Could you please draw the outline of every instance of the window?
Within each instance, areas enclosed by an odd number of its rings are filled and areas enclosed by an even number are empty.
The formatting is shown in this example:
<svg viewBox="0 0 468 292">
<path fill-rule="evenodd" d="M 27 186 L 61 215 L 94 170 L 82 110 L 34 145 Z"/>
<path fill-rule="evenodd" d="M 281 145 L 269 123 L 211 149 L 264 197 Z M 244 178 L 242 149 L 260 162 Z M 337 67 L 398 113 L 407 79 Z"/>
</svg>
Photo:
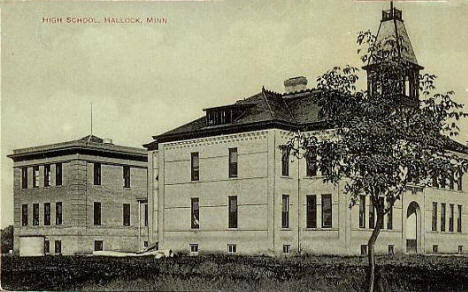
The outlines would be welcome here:
<svg viewBox="0 0 468 292">
<path fill-rule="evenodd" d="M 381 208 L 384 208 L 385 204 L 384 199 L 385 198 L 381 197 L 379 199 L 379 205 L 377 205 Z M 380 226 L 378 226 L 382 229 L 384 229 L 384 222 L 383 217 L 381 223 L 380 221 Z"/>
<path fill-rule="evenodd" d="M 438 253 L 438 245 L 433 245 L 433 253 Z"/>
<path fill-rule="evenodd" d="M 374 227 L 375 229 L 375 208 L 372 199 L 370 199 L 369 202 L 369 228 L 373 229 Z"/>
<path fill-rule="evenodd" d="M 238 217 L 237 200 L 237 196 L 229 196 L 229 215 L 228 224 L 229 228 L 237 228 L 238 226 Z"/>
<path fill-rule="evenodd" d="M 432 185 L 433 187 L 438 188 L 439 186 L 437 176 L 437 174 L 433 174 L 432 177 Z"/>
<path fill-rule="evenodd" d="M 50 186 L 50 165 L 44 165 L 44 187 L 46 187 Z"/>
<path fill-rule="evenodd" d="M 451 204 L 448 206 L 450 207 L 449 220 L 449 232 L 453 232 L 454 230 L 454 206 L 455 205 Z"/>
<path fill-rule="evenodd" d="M 191 180 L 194 181 L 198 181 L 199 179 L 199 154 L 198 152 L 195 152 L 191 153 Z"/>
<path fill-rule="evenodd" d="M 33 204 L 33 225 L 37 226 L 38 224 L 39 226 L 39 204 Z"/>
<path fill-rule="evenodd" d="M 283 245 L 283 253 L 287 254 L 290 253 L 290 245 Z"/>
<path fill-rule="evenodd" d="M 190 249 L 190 255 L 198 255 L 199 249 L 198 244 L 191 244 L 189 245 Z"/>
<path fill-rule="evenodd" d="M 367 255 L 367 245 L 361 245 L 361 255 Z"/>
<path fill-rule="evenodd" d="M 144 247 L 148 247 L 148 241 L 144 241 L 143 243 Z"/>
<path fill-rule="evenodd" d="M 388 254 L 392 256 L 394 255 L 394 245 L 388 245 Z"/>
<path fill-rule="evenodd" d="M 317 228 L 317 208 L 316 195 L 308 195 L 306 198 L 306 227 L 309 228 Z"/>
<path fill-rule="evenodd" d="M 360 196 L 359 209 L 359 227 L 361 228 L 365 228 L 366 226 L 366 205 L 365 207 L 366 201 L 366 196 L 362 195 Z"/>
<path fill-rule="evenodd" d="M 62 218 L 62 202 L 57 202 L 56 205 L 56 225 L 61 225 L 63 221 Z"/>
<path fill-rule="evenodd" d="M 101 163 L 94 163 L 94 185 L 101 185 Z"/>
<path fill-rule="evenodd" d="M 317 156 L 316 149 L 309 149 L 306 154 L 306 176 L 310 176 L 309 177 L 318 175 L 317 174 Z"/>
<path fill-rule="evenodd" d="M 123 173 L 124 187 L 126 188 L 130 188 L 130 166 L 123 166 Z"/>
<path fill-rule="evenodd" d="M 56 240 L 55 243 L 55 254 L 61 254 L 62 252 L 62 247 L 61 242 L 60 240 Z"/>
<path fill-rule="evenodd" d="M 148 203 L 144 204 L 144 226 L 148 226 L 148 204 L 146 204 Z"/>
<path fill-rule="evenodd" d="M 463 247 L 464 246 L 460 245 L 458 247 L 458 253 L 461 254 L 463 253 Z"/>
<path fill-rule="evenodd" d="M 39 166 L 33 166 L 33 187 L 35 188 L 39 187 Z"/>
<path fill-rule="evenodd" d="M 191 198 L 191 228 L 194 229 L 199 229 L 199 199 L 197 198 Z"/>
<path fill-rule="evenodd" d="M 322 227 L 325 228 L 331 228 L 332 226 L 332 204 L 331 195 L 329 194 L 327 195 L 322 195 Z"/>
<path fill-rule="evenodd" d="M 44 253 L 46 254 L 50 253 L 50 244 L 49 240 L 45 240 L 44 243 Z"/>
<path fill-rule="evenodd" d="M 27 167 L 23 167 L 21 168 L 22 176 L 22 188 L 24 189 L 28 188 L 28 174 Z"/>
<path fill-rule="evenodd" d="M 123 225 L 126 226 L 130 226 L 130 204 L 123 204 Z"/>
<path fill-rule="evenodd" d="M 448 174 L 449 184 L 449 189 L 454 190 L 454 174 L 451 170 Z"/>
<path fill-rule="evenodd" d="M 27 204 L 23 204 L 22 207 L 22 226 L 27 226 L 28 224 L 28 206 Z"/>
<path fill-rule="evenodd" d="M 457 232 L 461 233 L 462 231 L 462 205 L 458 205 L 458 209 L 457 224 Z"/>
<path fill-rule="evenodd" d="M 432 231 L 437 231 L 437 202 L 433 202 L 432 215 Z"/>
<path fill-rule="evenodd" d="M 289 228 L 289 195 L 283 195 L 282 198 L 282 228 Z"/>
<path fill-rule="evenodd" d="M 236 244 L 228 244 L 227 246 L 228 252 L 229 254 L 233 254 L 236 253 Z"/>
<path fill-rule="evenodd" d="M 99 202 L 94 202 L 94 225 L 101 225 L 101 203 Z"/>
<path fill-rule="evenodd" d="M 56 186 L 58 186 L 62 185 L 62 163 L 56 163 Z"/>
<path fill-rule="evenodd" d="M 44 203 L 44 225 L 50 225 L 50 203 Z"/>
<path fill-rule="evenodd" d="M 457 187 L 458 191 L 462 191 L 463 187 L 462 186 L 462 181 L 463 173 L 460 169 L 458 172 Z"/>
<path fill-rule="evenodd" d="M 283 149 L 282 154 L 282 176 L 289 176 L 289 149 Z"/>
<path fill-rule="evenodd" d="M 445 229 L 446 221 L 445 223 L 446 217 L 446 205 L 447 204 L 443 203 L 441 205 L 441 231 L 445 231 Z"/>
<path fill-rule="evenodd" d="M 387 214 L 387 228 L 388 230 L 392 230 L 393 228 L 393 205 L 389 210 Z"/>
<path fill-rule="evenodd" d="M 103 241 L 101 240 L 98 240 L 94 241 L 94 251 L 103 251 Z"/>
<path fill-rule="evenodd" d="M 237 148 L 229 148 L 229 176 L 230 178 L 237 177 L 238 173 L 238 155 Z"/>
</svg>

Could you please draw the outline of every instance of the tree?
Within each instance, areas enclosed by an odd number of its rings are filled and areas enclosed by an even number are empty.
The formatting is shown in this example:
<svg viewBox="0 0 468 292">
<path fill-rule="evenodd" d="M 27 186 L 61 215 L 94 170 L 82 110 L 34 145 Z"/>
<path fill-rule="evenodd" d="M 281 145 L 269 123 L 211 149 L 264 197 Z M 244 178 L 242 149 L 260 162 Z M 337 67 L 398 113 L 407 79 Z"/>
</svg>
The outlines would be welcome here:
<svg viewBox="0 0 468 292">
<path fill-rule="evenodd" d="M 13 227 L 14 226 L 10 225 L 5 228 L 1 230 L 1 252 L 4 253 L 8 253 L 10 249 L 11 251 L 13 248 Z"/>
<path fill-rule="evenodd" d="M 301 137 L 301 148 L 310 158 L 317 157 L 319 159 L 307 159 L 308 163 L 313 163 L 321 171 L 324 181 L 332 183 L 345 182 L 344 192 L 350 199 L 350 207 L 356 204 L 362 195 L 367 196 L 375 208 L 377 216 L 375 227 L 368 241 L 368 256 L 369 266 L 368 277 L 369 291 L 374 291 L 376 275 L 374 246 L 383 225 L 385 215 L 392 209 L 395 202 L 401 198 L 404 192 L 411 188 L 421 189 L 448 180 L 452 182 L 458 179 L 461 183 L 461 176 L 467 169 L 468 161 L 459 154 L 466 151 L 465 147 L 451 139 L 460 131 L 456 121 L 468 115 L 463 110 L 463 105 L 453 101 L 454 92 L 435 93 L 435 82 L 436 76 L 429 74 L 416 75 L 418 87 L 412 89 L 414 94 L 405 94 L 405 76 L 414 71 L 414 65 L 402 59 L 401 52 L 406 49 L 395 39 L 391 38 L 379 41 L 369 31 L 360 33 L 357 38 L 361 60 L 368 66 L 373 65 L 372 85 L 366 90 L 357 90 L 360 69 L 350 66 L 333 68 L 317 78 L 317 87 L 322 93 L 311 98 L 320 106 L 319 118 L 328 121 L 327 127 L 335 132 L 335 139 L 323 140 L 319 136 Z M 291 142 L 280 148 L 291 149 Z"/>
</svg>

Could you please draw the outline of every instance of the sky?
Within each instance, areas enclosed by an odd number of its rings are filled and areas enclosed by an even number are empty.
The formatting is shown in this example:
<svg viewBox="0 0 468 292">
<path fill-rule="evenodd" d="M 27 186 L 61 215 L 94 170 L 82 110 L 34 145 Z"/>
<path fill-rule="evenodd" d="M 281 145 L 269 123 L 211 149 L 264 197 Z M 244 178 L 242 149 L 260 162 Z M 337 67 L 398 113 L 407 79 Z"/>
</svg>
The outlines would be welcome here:
<svg viewBox="0 0 468 292">
<path fill-rule="evenodd" d="M 333 66 L 362 66 L 356 54 L 356 34 L 364 30 L 377 31 L 382 9 L 388 9 L 388 2 L 377 1 L 329 0 L 267 0 L 263 1 L 225 0 L 221 1 L 145 2 L 77 2 L 5 1 L 1 3 L 1 150 L 1 227 L 13 222 L 13 192 L 12 161 L 5 156 L 15 149 L 78 139 L 90 133 L 90 104 L 93 103 L 93 133 L 100 137 L 112 138 L 115 144 L 139 147 L 151 141 L 153 136 L 179 126 L 203 115 L 202 109 L 231 103 L 258 93 L 262 87 L 282 93 L 284 80 L 296 76 L 307 76 L 310 87 L 315 87 L 315 78 Z M 428 73 L 437 74 L 438 91 L 455 90 L 457 102 L 468 102 L 468 0 L 414 1 L 396 2 L 395 6 L 403 11 L 403 18 L 418 60 Z M 67 23 L 67 17 L 93 19 L 101 23 Z M 106 19 L 140 19 L 143 23 L 105 23 Z M 465 143 L 468 139 L 468 124 L 466 120 L 461 123 L 462 131 L 459 141 Z M 146 17 L 165 19 L 167 23 L 146 23 Z M 46 22 L 53 17 L 62 19 L 62 23 Z M 362 85 L 366 76 L 362 71 Z"/>
</svg>

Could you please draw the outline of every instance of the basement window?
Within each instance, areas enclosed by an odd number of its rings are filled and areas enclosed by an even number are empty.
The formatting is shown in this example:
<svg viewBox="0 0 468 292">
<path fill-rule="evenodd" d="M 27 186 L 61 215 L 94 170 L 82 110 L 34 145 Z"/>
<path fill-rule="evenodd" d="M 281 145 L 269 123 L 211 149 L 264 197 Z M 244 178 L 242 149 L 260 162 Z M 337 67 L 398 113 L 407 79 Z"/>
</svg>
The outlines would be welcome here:
<svg viewBox="0 0 468 292">
<path fill-rule="evenodd" d="M 438 245 L 433 245 L 433 253 L 438 253 Z"/>
<path fill-rule="evenodd" d="M 96 240 L 94 243 L 94 251 L 103 251 L 103 241 L 101 240 Z"/>
<path fill-rule="evenodd" d="M 283 245 L 283 253 L 287 254 L 290 253 L 290 245 Z"/>
<path fill-rule="evenodd" d="M 192 256 L 194 256 L 198 255 L 199 249 L 198 244 L 191 244 L 189 245 L 190 249 L 190 255 Z"/>
<path fill-rule="evenodd" d="M 392 256 L 394 255 L 394 245 L 388 245 L 388 254 Z"/>
<path fill-rule="evenodd" d="M 231 254 L 235 254 L 236 252 L 236 244 L 229 244 L 227 245 L 228 253 Z"/>
<path fill-rule="evenodd" d="M 361 255 L 367 255 L 368 253 L 367 249 L 367 245 L 361 245 Z"/>
</svg>

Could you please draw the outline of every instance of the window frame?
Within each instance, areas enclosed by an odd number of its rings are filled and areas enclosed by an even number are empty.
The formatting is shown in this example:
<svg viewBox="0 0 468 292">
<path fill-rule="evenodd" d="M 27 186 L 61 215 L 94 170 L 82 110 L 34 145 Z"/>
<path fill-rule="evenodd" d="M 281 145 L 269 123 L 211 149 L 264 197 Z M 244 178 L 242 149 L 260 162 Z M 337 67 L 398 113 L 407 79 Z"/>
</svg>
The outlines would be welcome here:
<svg viewBox="0 0 468 292">
<path fill-rule="evenodd" d="M 200 220 L 199 213 L 200 205 L 199 198 L 197 197 L 192 197 L 191 200 L 191 229 L 195 229 L 196 230 L 200 229 Z M 196 206 L 195 208 L 195 204 L 196 202 Z"/>
<path fill-rule="evenodd" d="M 229 178 L 237 178 L 238 176 L 238 151 L 237 147 L 233 147 L 235 148 L 229 148 L 228 151 L 229 151 L 228 156 L 228 165 L 229 163 L 228 170 L 228 174 Z M 234 158 L 235 156 L 235 159 L 232 158 Z"/>
<path fill-rule="evenodd" d="M 126 188 L 131 188 L 131 170 L 130 166 L 126 165 L 124 165 L 123 168 L 123 180 L 124 182 L 123 187 Z"/>
<path fill-rule="evenodd" d="M 200 179 L 200 159 L 199 152 L 191 152 L 191 158 L 190 162 L 191 168 L 191 181 L 199 181 Z"/>
<path fill-rule="evenodd" d="M 318 168 L 317 164 L 318 158 L 316 151 L 316 149 L 314 149 L 312 154 L 308 154 L 313 151 L 309 150 L 308 151 L 305 156 L 306 170 L 306 176 L 309 177 L 313 177 L 317 176 Z"/>
<path fill-rule="evenodd" d="M 100 202 L 94 202 L 93 205 L 93 225 L 96 226 L 101 226 L 102 224 L 102 203 Z"/>
<path fill-rule="evenodd" d="M 122 208 L 123 216 L 123 226 L 131 226 L 131 204 L 129 203 L 123 203 L 123 210 Z M 127 211 L 129 212 L 126 212 Z"/>
<path fill-rule="evenodd" d="M 359 200 L 360 200 L 359 203 L 359 228 L 366 228 L 366 196 L 364 195 L 360 195 Z"/>
<path fill-rule="evenodd" d="M 54 245 L 55 249 L 54 247 L 54 253 L 60 255 L 62 254 L 62 249 L 61 240 L 55 240 Z"/>
<path fill-rule="evenodd" d="M 62 202 L 56 202 L 56 225 L 62 225 L 63 223 L 63 206 Z M 57 211 L 60 209 L 60 212 Z M 60 217 L 59 215 L 60 213 Z"/>
<path fill-rule="evenodd" d="M 44 182 L 44 187 L 48 187 L 51 186 L 51 176 L 50 178 L 51 173 L 51 169 L 50 164 L 45 164 L 44 167 L 44 179 L 43 184 Z"/>
<path fill-rule="evenodd" d="M 457 231 L 458 233 L 462 233 L 462 205 L 457 205 Z"/>
<path fill-rule="evenodd" d="M 285 177 L 288 177 L 290 172 L 289 170 L 290 166 L 289 159 L 290 154 L 288 149 L 284 149 L 282 150 L 281 163 L 281 175 Z"/>
<path fill-rule="evenodd" d="M 286 229 L 290 227 L 289 212 L 290 203 L 289 199 L 289 195 L 285 194 L 283 194 L 282 197 L 282 214 L 281 227 L 284 229 Z"/>
<path fill-rule="evenodd" d="M 446 203 L 441 203 L 441 218 L 440 222 L 441 228 L 441 232 L 445 232 L 446 230 Z"/>
<path fill-rule="evenodd" d="M 307 195 L 306 198 L 306 228 L 317 228 L 317 195 Z"/>
<path fill-rule="evenodd" d="M 236 196 L 229 196 L 228 199 L 228 228 L 233 229 L 238 228 L 238 197 Z M 235 208 L 235 211 L 232 211 L 233 207 L 236 207 Z M 235 202 L 235 206 L 233 204 L 233 202 Z"/>
<path fill-rule="evenodd" d="M 33 203 L 33 226 L 39 226 L 40 214 L 40 208 L 39 203 Z"/>
<path fill-rule="evenodd" d="M 237 245 L 235 244 L 227 244 L 227 250 L 228 254 L 236 254 L 237 252 Z"/>
<path fill-rule="evenodd" d="M 63 167 L 62 163 L 57 163 L 55 164 L 56 168 L 56 178 L 55 185 L 57 186 L 61 186 L 63 183 Z"/>
<path fill-rule="evenodd" d="M 40 172 L 39 174 L 40 168 L 39 170 L 39 165 L 36 165 L 32 167 L 33 173 L 33 188 L 39 188 L 39 180 Z"/>
<path fill-rule="evenodd" d="M 46 226 L 51 225 L 51 204 L 47 202 L 43 204 L 44 210 L 44 225 Z"/>
<path fill-rule="evenodd" d="M 93 184 L 96 185 L 102 185 L 102 164 L 99 162 L 94 162 L 93 165 Z"/>
<path fill-rule="evenodd" d="M 22 226 L 28 226 L 28 204 L 22 204 L 22 214 L 21 212 L 22 218 Z"/>
<path fill-rule="evenodd" d="M 322 228 L 332 228 L 333 226 L 333 208 L 332 195 L 330 194 L 324 194 L 321 196 L 322 210 Z M 325 224 L 328 222 L 325 222 L 325 203 L 326 199 L 329 199 L 329 208 L 330 216 L 329 218 L 330 222 L 329 224 Z"/>
<path fill-rule="evenodd" d="M 449 204 L 449 232 L 454 232 L 454 204 Z"/>
<path fill-rule="evenodd" d="M 21 167 L 21 171 L 22 177 L 21 175 L 22 181 L 22 189 L 27 189 L 28 187 L 28 167 Z"/>
<path fill-rule="evenodd" d="M 104 249 L 104 245 L 103 240 L 94 240 L 94 251 L 103 251 Z"/>
</svg>

